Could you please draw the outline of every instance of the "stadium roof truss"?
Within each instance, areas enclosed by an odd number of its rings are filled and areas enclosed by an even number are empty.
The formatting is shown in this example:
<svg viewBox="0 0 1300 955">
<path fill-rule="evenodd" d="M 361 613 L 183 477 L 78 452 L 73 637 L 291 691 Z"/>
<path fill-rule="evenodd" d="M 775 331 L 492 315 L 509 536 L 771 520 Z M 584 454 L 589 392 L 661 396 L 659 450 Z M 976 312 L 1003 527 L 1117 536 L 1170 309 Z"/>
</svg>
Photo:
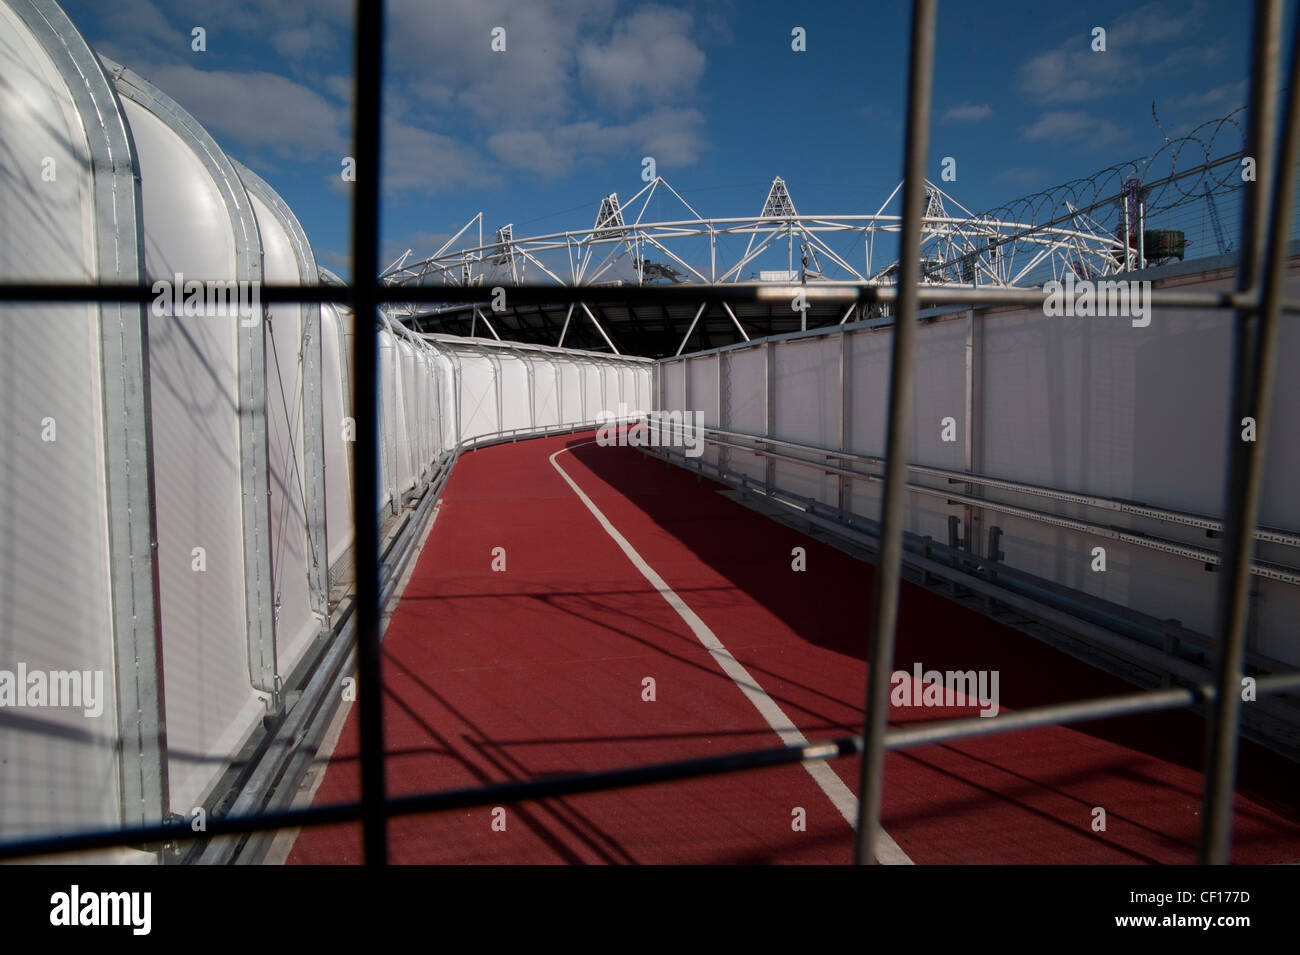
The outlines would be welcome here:
<svg viewBox="0 0 1300 955">
<path fill-rule="evenodd" d="M 898 234 L 902 214 L 891 210 L 901 194 L 897 187 L 874 215 L 800 215 L 782 178 L 775 178 L 758 217 L 702 217 L 663 177 L 656 177 L 624 204 L 614 192 L 600 200 L 596 221 L 590 228 L 516 238 L 511 224 L 497 230 L 495 240 L 483 242 L 483 213 L 478 213 L 429 258 L 412 262 L 410 249 L 382 274 L 389 285 L 507 285 L 527 281 L 550 281 L 564 286 L 654 284 L 662 280 L 718 285 L 747 280 L 755 270 L 761 279 L 818 283 L 895 284 L 896 259 L 879 266 L 878 237 Z M 1122 241 L 1084 216 L 1047 227 L 973 214 L 936 185 L 927 182 L 927 209 L 922 228 L 927 283 L 1015 287 L 1049 261 L 1057 277 L 1082 257 L 1096 274 L 1110 274 L 1122 256 Z M 660 189 L 672 196 L 688 215 L 673 220 L 647 221 L 647 212 Z M 745 242 L 743 254 L 729 265 L 719 254 L 722 243 L 739 238 Z M 784 251 L 784 270 L 756 270 Z M 690 240 L 707 247 L 707 257 L 691 255 Z M 472 243 L 476 225 L 478 242 L 455 247 L 463 238 Z"/>
<path fill-rule="evenodd" d="M 389 286 L 504 287 L 526 283 L 599 289 L 661 285 L 718 286 L 755 281 L 773 283 L 772 306 L 741 311 L 734 303 L 671 308 L 648 314 L 631 308 L 608 317 L 584 301 L 560 309 L 564 321 L 544 307 L 513 308 L 494 320 L 482 305 L 393 305 L 388 314 L 430 330 L 529 339 L 620 351 L 614 341 L 622 334 L 640 354 L 682 352 L 699 326 L 699 342 L 707 348 L 723 334 L 749 341 L 747 326 L 761 335 L 789 329 L 790 309 L 776 302 L 784 285 L 787 301 L 801 287 L 821 285 L 897 286 L 902 183 L 898 184 L 874 214 L 801 215 L 784 178 L 775 177 L 756 216 L 705 217 L 660 175 L 624 202 L 616 192 L 600 198 L 591 227 L 521 237 L 510 223 L 485 240 L 483 212 L 477 213 L 429 257 L 415 260 L 410 249 L 383 271 L 381 281 Z M 1094 280 L 1159 262 L 1141 243 L 1151 215 L 1214 200 L 1240 187 L 1236 177 L 1242 132 L 1237 111 L 1165 144 L 1158 151 L 976 215 L 933 181 L 926 180 L 920 268 L 923 285 L 996 289 L 1037 287 L 1069 275 Z M 888 306 L 876 306 L 870 315 L 805 306 L 794 329 L 886 314 Z M 591 304 L 618 297 L 593 292 Z"/>
</svg>

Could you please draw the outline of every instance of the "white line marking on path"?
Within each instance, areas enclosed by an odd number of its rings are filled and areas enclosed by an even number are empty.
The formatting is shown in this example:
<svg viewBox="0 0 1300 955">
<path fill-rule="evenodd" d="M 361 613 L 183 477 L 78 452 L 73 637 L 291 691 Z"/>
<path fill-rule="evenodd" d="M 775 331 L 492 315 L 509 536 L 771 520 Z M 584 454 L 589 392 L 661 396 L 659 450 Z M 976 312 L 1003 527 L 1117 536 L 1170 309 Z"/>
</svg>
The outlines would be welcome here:
<svg viewBox="0 0 1300 955">
<path fill-rule="evenodd" d="M 550 462 L 641 574 L 678 614 L 716 661 L 761 714 L 775 733 L 788 745 L 807 745 L 808 741 L 797 727 L 743 666 L 731 654 L 714 633 L 639 554 L 560 465 L 555 458 L 568 450 L 567 446 L 550 455 Z M 858 801 L 849 788 L 824 759 L 801 763 L 852 828 L 856 825 Z M 913 864 L 911 859 L 882 828 L 877 858 L 881 864 Z"/>
</svg>

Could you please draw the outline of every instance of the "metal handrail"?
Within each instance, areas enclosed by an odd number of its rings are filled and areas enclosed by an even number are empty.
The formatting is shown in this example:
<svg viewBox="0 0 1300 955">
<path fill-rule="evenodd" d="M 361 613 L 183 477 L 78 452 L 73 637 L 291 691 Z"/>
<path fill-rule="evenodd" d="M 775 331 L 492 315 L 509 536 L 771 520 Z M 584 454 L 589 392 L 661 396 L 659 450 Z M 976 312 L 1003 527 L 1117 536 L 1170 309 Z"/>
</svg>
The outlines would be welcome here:
<svg viewBox="0 0 1300 955">
<path fill-rule="evenodd" d="M 908 482 L 904 489 L 915 494 L 958 502 L 1106 539 L 1115 540 L 1217 566 L 1224 560 L 1217 552 L 1172 540 L 1061 516 L 988 499 Z M 706 433 L 717 429 L 704 428 L 706 439 L 717 446 L 744 451 L 852 479 L 880 484 L 881 476 L 752 446 L 708 438 Z M 1261 577 L 1300 586 L 1300 570 L 1271 562 L 1253 561 L 1250 572 Z M 1004 487 L 1013 483 L 982 478 L 978 475 L 933 468 L 920 469 L 938 473 L 953 480 Z M 749 435 L 742 435 L 753 440 L 802 449 L 837 458 L 871 460 L 860 456 Z M 1276 538 L 1293 536 L 1285 532 L 1271 531 L 1269 541 L 1290 543 Z M 1056 492 L 1040 487 L 1039 496 L 1053 497 Z M 1078 499 L 1073 503 L 1088 504 L 1086 500 Z M 919 470 L 916 466 L 908 465 L 909 470 Z"/>
<path fill-rule="evenodd" d="M 908 471 L 958 482 L 1044 497 L 1055 501 L 1077 504 L 1221 533 L 1225 526 L 1221 520 L 1208 516 L 1121 499 L 1104 497 L 992 477 L 984 474 L 908 463 Z M 789 441 L 750 433 L 729 431 L 705 426 L 703 432 L 750 440 L 762 444 L 785 447 L 812 452 L 832 458 L 857 461 L 876 466 L 883 466 L 886 460 L 881 457 Z M 1258 541 L 1300 548 L 1300 533 L 1267 527 L 1257 527 L 1254 536 Z M 648 416 L 659 416 L 667 412 L 650 412 Z"/>
</svg>

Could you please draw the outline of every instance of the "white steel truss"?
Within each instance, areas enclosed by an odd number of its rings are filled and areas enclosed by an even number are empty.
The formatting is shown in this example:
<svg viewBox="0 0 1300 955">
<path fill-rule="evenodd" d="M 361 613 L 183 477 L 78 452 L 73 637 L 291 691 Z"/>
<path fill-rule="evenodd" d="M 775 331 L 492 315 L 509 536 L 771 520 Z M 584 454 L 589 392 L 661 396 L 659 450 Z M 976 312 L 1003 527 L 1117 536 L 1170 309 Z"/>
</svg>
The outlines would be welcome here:
<svg viewBox="0 0 1300 955">
<path fill-rule="evenodd" d="M 600 200 L 592 228 L 516 237 L 510 224 L 497 230 L 495 241 L 485 242 L 481 211 L 429 257 L 412 262 L 410 249 L 380 277 L 387 285 L 506 286 L 525 282 L 569 286 L 719 285 L 753 281 L 793 284 L 896 285 L 897 241 L 901 226 L 901 182 L 874 214 L 800 215 L 786 180 L 775 176 L 756 217 L 703 217 L 663 177 L 655 177 L 625 202 L 613 191 Z M 1037 286 L 1070 273 L 1080 279 L 1093 279 L 1144 266 L 1132 237 L 1141 227 L 1116 213 L 1125 194 L 1139 210 L 1163 212 L 1231 190 L 1236 153 L 1223 155 L 1224 140 L 1233 148 L 1241 131 L 1236 112 L 1170 142 L 1150 157 L 1127 162 L 977 215 L 929 180 L 922 229 L 922 282 L 927 285 L 1001 288 Z M 389 313 L 439 311 L 396 306 Z M 674 205 L 677 215 L 663 217 L 663 204 Z"/>
<path fill-rule="evenodd" d="M 493 242 L 482 242 L 482 213 L 477 215 L 432 256 L 411 263 L 409 251 L 386 270 L 382 280 L 391 285 L 497 286 L 530 281 L 572 286 L 677 283 L 723 284 L 754 279 L 788 282 L 895 284 L 896 262 L 873 268 L 882 236 L 895 236 L 901 227 L 901 213 L 888 211 L 900 195 L 897 189 L 875 215 L 799 215 L 783 179 L 775 178 L 758 217 L 702 217 L 660 176 L 623 204 L 615 192 L 602 198 L 592 228 L 517 238 L 511 226 L 500 227 Z M 1050 260 L 1055 277 L 1082 260 L 1093 276 L 1116 271 L 1123 242 L 1085 217 L 1047 227 L 976 216 L 933 183 L 927 183 L 928 206 L 923 225 L 927 283 L 1004 287 L 1018 285 Z M 680 218 L 646 221 L 651 201 L 661 189 L 678 201 L 687 214 Z M 450 248 L 477 225 L 480 243 Z M 784 270 L 761 269 L 784 251 Z M 743 250 L 728 261 L 725 247 L 744 240 Z"/>
</svg>

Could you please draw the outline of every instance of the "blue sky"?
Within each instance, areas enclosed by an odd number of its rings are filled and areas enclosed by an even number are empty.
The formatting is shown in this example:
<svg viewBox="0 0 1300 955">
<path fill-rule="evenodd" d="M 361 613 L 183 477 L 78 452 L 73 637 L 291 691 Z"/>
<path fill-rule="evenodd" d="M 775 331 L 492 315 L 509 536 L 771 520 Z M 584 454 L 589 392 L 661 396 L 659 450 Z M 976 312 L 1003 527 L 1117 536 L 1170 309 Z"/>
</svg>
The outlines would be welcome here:
<svg viewBox="0 0 1300 955">
<path fill-rule="evenodd" d="M 783 176 L 801 213 L 874 213 L 900 179 L 909 11 L 907 3 L 625 3 L 611 0 L 394 0 L 388 4 L 383 236 L 388 259 L 409 247 L 425 256 L 481 209 L 487 234 L 509 221 L 519 235 L 589 227 L 603 194 L 616 190 L 625 199 L 641 187 L 642 156 L 655 156 L 657 171 L 705 216 L 757 216 L 773 175 Z M 955 158 L 957 181 L 940 183 L 950 195 L 975 212 L 1158 149 L 1163 141 L 1150 116 L 1153 98 L 1171 137 L 1244 104 L 1247 92 L 1250 9 L 1242 3 L 1171 0 L 1140 5 L 1096 0 L 1083 4 L 948 0 L 940 3 L 929 177 L 939 182 L 941 157 Z M 347 274 L 348 191 L 339 174 L 350 136 L 352 5 L 347 0 L 115 1 L 69 2 L 64 6 L 94 47 L 157 83 L 197 117 L 229 153 L 259 171 L 296 210 L 323 265 Z M 1107 52 L 1091 51 L 1092 29 L 1107 29 Z M 792 28 L 805 28 L 807 51 L 791 50 Z M 206 29 L 206 52 L 191 50 L 191 30 Z M 506 51 L 490 49 L 496 26 L 506 28 Z M 655 211 L 674 219 L 681 211 L 670 201 Z"/>
</svg>

